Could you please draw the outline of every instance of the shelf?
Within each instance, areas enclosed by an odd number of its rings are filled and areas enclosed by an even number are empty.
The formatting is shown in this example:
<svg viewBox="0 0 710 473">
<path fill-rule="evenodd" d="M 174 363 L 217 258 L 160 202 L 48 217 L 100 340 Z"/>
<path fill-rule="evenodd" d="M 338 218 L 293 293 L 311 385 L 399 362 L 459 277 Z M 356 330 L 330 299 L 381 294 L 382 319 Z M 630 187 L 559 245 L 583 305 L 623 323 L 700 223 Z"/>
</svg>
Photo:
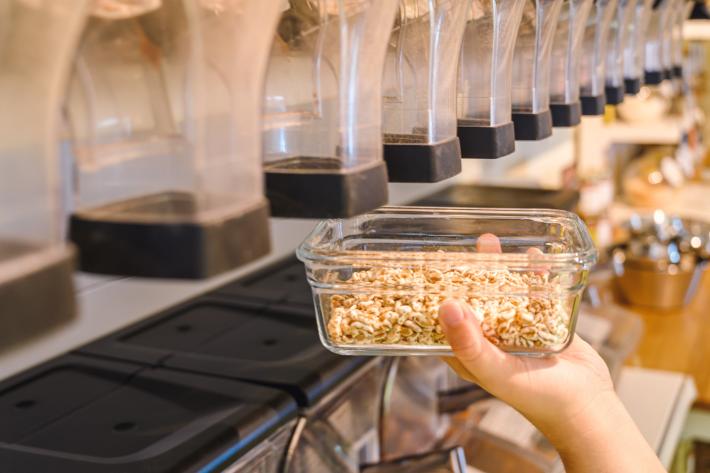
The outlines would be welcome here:
<svg viewBox="0 0 710 473">
<path fill-rule="evenodd" d="M 692 125 L 692 121 L 687 118 L 676 116 L 663 117 L 664 118 L 646 123 L 628 123 L 620 121 L 604 127 L 604 132 L 610 142 L 622 144 L 646 144 L 671 145 L 680 143 L 684 133 L 690 129 Z"/>
<path fill-rule="evenodd" d="M 684 23 L 683 32 L 684 39 L 690 41 L 710 41 L 710 20 L 688 20 Z"/>
</svg>

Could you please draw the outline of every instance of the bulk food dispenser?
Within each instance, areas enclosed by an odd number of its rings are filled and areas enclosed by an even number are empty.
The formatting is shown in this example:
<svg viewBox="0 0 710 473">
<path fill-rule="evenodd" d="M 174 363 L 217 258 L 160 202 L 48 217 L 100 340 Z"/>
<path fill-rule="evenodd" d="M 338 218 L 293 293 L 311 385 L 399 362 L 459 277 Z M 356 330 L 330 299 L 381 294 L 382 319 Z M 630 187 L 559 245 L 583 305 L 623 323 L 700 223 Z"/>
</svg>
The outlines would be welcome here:
<svg viewBox="0 0 710 473">
<path fill-rule="evenodd" d="M 264 166 L 266 175 L 266 189 L 274 216 L 297 217 L 348 217 L 381 206 L 387 202 L 387 170 L 383 159 L 382 132 L 382 79 L 385 53 L 399 0 L 290 0 L 283 11 L 272 49 L 266 85 Z"/>
<path fill-rule="evenodd" d="M 471 0 L 466 15 L 467 20 L 459 66 L 458 93 L 458 132 L 463 157 L 487 159 L 500 157 L 512 153 L 515 148 L 514 126 L 512 122 L 511 108 L 512 64 L 515 43 L 522 15 L 525 0 Z"/>
<path fill-rule="evenodd" d="M 667 78 L 669 79 L 664 58 L 664 50 L 667 46 L 667 40 L 666 29 L 670 26 L 669 22 L 672 0 L 654 0 L 650 16 L 649 25 L 646 36 L 645 41 L 644 82 L 649 85 L 657 85 Z"/>
<path fill-rule="evenodd" d="M 609 32 L 612 20 L 616 12 L 617 0 L 595 0 L 588 18 L 582 41 L 582 51 L 580 65 L 580 98 L 583 115 L 602 115 L 606 104 L 605 87 L 605 77 L 606 53 L 609 37 Z"/>
<path fill-rule="evenodd" d="M 59 108 L 71 61 L 71 55 L 79 36 L 87 2 L 72 0 L 40 0 L 32 2 L 17 0 L 0 0 L 1 24 L 0 33 L 0 179 L 0 338 L 0 350 L 24 339 L 52 329 L 72 318 L 75 313 L 73 278 L 74 249 L 63 241 L 65 209 L 58 151 Z"/>
<path fill-rule="evenodd" d="M 512 119 L 514 124 L 516 140 L 539 140 L 552 135 L 552 119 L 549 106 L 550 61 L 553 41 L 563 0 L 526 0 L 514 51 L 512 89 Z"/>
<path fill-rule="evenodd" d="M 619 0 L 610 25 L 606 56 L 605 87 L 606 103 L 612 105 L 623 103 L 625 93 L 624 76 L 624 52 L 631 37 L 632 31 L 632 26 L 637 0 Z"/>
<path fill-rule="evenodd" d="M 683 25 L 690 15 L 690 11 L 693 7 L 693 3 L 682 0 L 677 0 L 675 10 L 672 14 L 671 38 L 670 53 L 670 60 L 672 71 L 672 76 L 676 78 L 683 78 Z"/>
<path fill-rule="evenodd" d="M 456 124 L 456 74 L 465 21 L 465 9 L 470 0 L 399 0 L 399 10 L 391 36 L 386 58 L 383 91 L 383 112 L 384 154 L 390 182 L 436 182 L 458 174 L 461 169 L 461 155 Z"/>
<path fill-rule="evenodd" d="M 272 34 L 278 14 L 279 1 L 239 0 L 224 3 L 201 0 L 141 1 L 131 2 L 116 10 L 114 2 L 96 2 L 86 25 L 78 52 L 68 100 L 68 113 L 73 131 L 77 178 L 76 207 L 71 219 L 70 237 L 80 248 L 81 269 L 92 272 L 152 277 L 204 278 L 246 263 L 269 252 L 268 205 L 263 195 L 260 144 L 260 93 Z"/>
<path fill-rule="evenodd" d="M 625 45 L 624 52 L 624 82 L 626 94 L 636 94 L 639 92 L 644 79 L 645 53 L 646 55 L 645 44 L 654 0 L 637 0 L 632 20 L 629 24 L 628 40 Z"/>
<path fill-rule="evenodd" d="M 561 11 L 553 44 L 551 64 L 550 104 L 553 122 L 553 126 L 562 127 L 574 126 L 580 123 L 581 115 L 579 77 L 579 59 L 582 54 L 582 41 L 588 19 L 594 0 L 564 0 Z"/>
</svg>

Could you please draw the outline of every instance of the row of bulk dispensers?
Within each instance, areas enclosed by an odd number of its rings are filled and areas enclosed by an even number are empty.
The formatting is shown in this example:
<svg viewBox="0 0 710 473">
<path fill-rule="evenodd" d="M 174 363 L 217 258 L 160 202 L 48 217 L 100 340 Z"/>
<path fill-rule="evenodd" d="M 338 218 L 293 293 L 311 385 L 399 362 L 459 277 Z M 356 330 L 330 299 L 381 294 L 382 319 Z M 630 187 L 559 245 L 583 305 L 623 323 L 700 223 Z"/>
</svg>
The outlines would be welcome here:
<svg viewBox="0 0 710 473">
<path fill-rule="evenodd" d="M 618 104 L 643 85 L 682 78 L 682 24 L 694 5 L 683 0 L 0 0 L 0 352 L 70 321 L 77 315 L 73 271 L 153 278 L 205 279 L 251 262 L 270 252 L 269 217 L 313 218 L 352 217 L 388 203 L 388 182 L 435 183 L 461 172 L 461 159 L 493 159 L 513 153 L 516 140 L 542 140 L 556 127 L 577 126 L 582 115 L 601 115 L 606 104 Z"/>
</svg>

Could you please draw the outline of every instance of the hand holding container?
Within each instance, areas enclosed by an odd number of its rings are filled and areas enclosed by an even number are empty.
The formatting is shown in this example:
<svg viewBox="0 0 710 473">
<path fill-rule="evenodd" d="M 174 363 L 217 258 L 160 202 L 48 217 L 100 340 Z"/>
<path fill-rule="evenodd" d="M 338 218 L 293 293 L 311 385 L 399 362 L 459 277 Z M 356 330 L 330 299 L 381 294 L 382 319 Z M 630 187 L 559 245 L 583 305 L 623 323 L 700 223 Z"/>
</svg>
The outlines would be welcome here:
<svg viewBox="0 0 710 473">
<path fill-rule="evenodd" d="M 400 0 L 398 14 L 387 51 L 383 90 L 383 109 L 384 154 L 390 182 L 436 182 L 458 174 L 461 169 L 461 155 L 456 124 L 456 73 L 465 23 L 465 12 L 470 0 L 436 0 L 425 2 L 418 0 Z"/>
<path fill-rule="evenodd" d="M 471 0 L 466 15 L 467 20 L 459 66 L 458 93 L 458 132 L 463 157 L 487 159 L 496 158 L 512 153 L 516 147 L 511 112 L 512 65 L 514 48 L 525 0 Z"/>
<path fill-rule="evenodd" d="M 512 119 L 514 124 L 516 140 L 539 140 L 552 135 L 552 118 L 549 107 L 550 92 L 550 63 L 553 41 L 563 0 L 526 0 L 514 51 L 512 89 Z"/>
<path fill-rule="evenodd" d="M 619 0 L 611 22 L 606 54 L 605 86 L 606 104 L 615 105 L 619 104 L 623 101 L 625 93 L 624 76 L 624 53 L 628 43 L 631 42 L 632 28 L 637 2 L 638 0 Z"/>
<path fill-rule="evenodd" d="M 586 25 L 582 41 L 582 52 L 580 64 L 580 86 L 582 115 L 603 115 L 606 103 L 605 88 L 605 79 L 606 53 L 608 45 L 610 27 L 617 10 L 617 0 L 595 0 Z"/>
<path fill-rule="evenodd" d="M 16 0 L 0 0 L 0 138 L 0 350 L 68 322 L 75 314 L 73 278 L 74 247 L 64 242 L 66 209 L 64 203 L 67 183 L 62 181 L 61 165 L 58 154 L 61 95 L 66 84 L 72 53 L 80 34 L 87 7 L 87 1 L 61 0 L 42 0 L 31 2 Z"/>
<path fill-rule="evenodd" d="M 415 207 L 389 207 L 349 220 L 328 220 L 320 223 L 298 250 L 298 258 L 304 262 L 315 300 L 321 340 L 328 349 L 341 354 L 395 355 L 416 354 L 452 354 L 438 320 L 438 308 L 446 299 L 457 298 L 469 303 L 480 322 L 485 335 L 503 350 L 519 354 L 543 355 L 559 352 L 567 346 L 574 328 L 580 294 L 586 283 L 588 273 L 597 256 L 587 229 L 577 216 L 568 212 L 547 210 L 459 209 Z M 501 252 L 484 250 L 499 247 L 491 239 L 499 242 Z"/>
<path fill-rule="evenodd" d="M 81 267 L 86 271 L 152 277 L 200 278 L 210 276 L 254 260 L 269 252 L 268 204 L 263 194 L 260 135 L 261 95 L 266 63 L 280 4 L 278 0 L 237 0 L 217 5 L 203 0 L 179 0 L 168 2 L 132 2 L 133 9 L 117 11 L 98 2 L 86 27 L 76 59 L 74 77 L 68 100 L 77 172 L 76 206 L 71 222 L 71 236 L 80 248 Z"/>
<path fill-rule="evenodd" d="M 383 157 L 382 130 L 382 80 L 385 54 L 399 0 L 290 0 L 282 14 L 272 48 L 267 77 L 265 104 L 264 162 L 267 192 L 273 215 L 285 217 L 347 217 L 368 211 L 387 203 L 387 172 Z"/>
<path fill-rule="evenodd" d="M 594 0 L 564 0 L 553 44 L 551 64 L 550 104 L 553 122 L 553 126 L 564 127 L 574 126 L 580 123 L 581 115 L 579 76 L 579 59 L 583 52 L 582 47 L 582 40 L 587 22 Z"/>
</svg>

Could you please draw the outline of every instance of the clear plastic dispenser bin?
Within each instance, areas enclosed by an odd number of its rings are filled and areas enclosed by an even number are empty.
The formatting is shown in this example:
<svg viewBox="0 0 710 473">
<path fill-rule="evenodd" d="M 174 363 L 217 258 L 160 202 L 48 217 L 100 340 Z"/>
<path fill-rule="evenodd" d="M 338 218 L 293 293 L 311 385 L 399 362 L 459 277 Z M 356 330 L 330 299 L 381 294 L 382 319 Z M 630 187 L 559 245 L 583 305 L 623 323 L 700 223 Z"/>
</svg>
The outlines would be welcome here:
<svg viewBox="0 0 710 473">
<path fill-rule="evenodd" d="M 664 45 L 667 39 L 666 30 L 670 26 L 669 22 L 672 0 L 654 0 L 650 16 L 649 25 L 645 41 L 644 83 L 650 85 L 657 85 L 667 78 L 667 75 L 664 62 Z"/>
<path fill-rule="evenodd" d="M 280 5 L 278 0 L 243 0 L 224 3 L 194 0 L 152 1 L 129 1 L 119 10 L 110 2 L 96 2 L 84 31 L 77 55 L 68 101 L 77 171 L 76 208 L 71 220 L 71 239 L 79 246 L 81 268 L 85 271 L 151 277 L 192 278 L 208 277 L 251 261 L 269 252 L 268 203 L 263 194 L 261 151 L 261 93 L 268 56 Z"/>
<path fill-rule="evenodd" d="M 581 292 L 585 287 L 589 270 L 596 260 L 596 252 L 586 227 L 576 215 L 562 211 L 534 209 L 464 209 L 421 207 L 387 207 L 349 220 L 329 220 L 321 222 L 298 249 L 297 256 L 305 263 L 308 280 L 313 290 L 321 339 L 326 348 L 340 354 L 385 355 L 427 355 L 452 353 L 438 320 L 438 307 L 448 298 L 458 298 L 469 303 L 488 338 L 503 350 L 517 354 L 540 355 L 557 353 L 566 347 L 574 330 Z M 487 234 L 498 235 L 501 252 L 476 250 L 478 244 L 488 249 L 497 246 Z"/>
<path fill-rule="evenodd" d="M 0 0 L 0 104 L 0 256 L 0 349 L 51 329 L 71 319 L 75 314 L 73 279 L 73 248 L 63 241 L 65 210 L 63 203 L 61 169 L 58 153 L 58 122 L 62 91 L 66 84 L 71 55 L 79 36 L 87 2 L 74 0 L 40 0 L 32 2 L 17 0 Z"/>
<path fill-rule="evenodd" d="M 583 53 L 582 43 L 586 25 L 594 0 L 564 0 L 557 27 L 552 51 L 551 66 L 550 99 L 550 107 L 554 127 L 567 127 L 574 126 L 580 123 L 581 115 L 579 69 L 579 60 Z"/>
<path fill-rule="evenodd" d="M 273 215 L 283 217 L 347 217 L 371 210 L 387 203 L 387 170 L 383 159 L 382 122 L 382 81 L 385 55 L 399 0 L 289 0 L 284 7 L 273 46 L 267 76 L 265 106 L 264 166 L 266 175 L 266 189 Z"/>
<path fill-rule="evenodd" d="M 624 48 L 624 82 L 626 94 L 634 95 L 639 92 L 644 80 L 645 52 L 645 43 L 650 21 L 652 8 L 654 0 L 637 0 L 632 20 L 629 24 L 628 38 Z"/>
<path fill-rule="evenodd" d="M 467 9 L 466 16 L 467 20 L 459 65 L 459 74 L 457 95 L 458 125 L 458 135 L 461 143 L 462 157 L 488 159 L 502 157 L 515 151 L 515 136 L 511 113 L 512 67 L 514 49 L 524 5 L 526 0 L 472 0 Z"/>
<path fill-rule="evenodd" d="M 580 98 L 583 115 L 603 115 L 606 103 L 605 88 L 605 79 L 606 53 L 608 45 L 611 24 L 616 12 L 618 0 L 595 0 L 588 18 L 582 42 L 582 51 L 580 63 Z"/>
<path fill-rule="evenodd" d="M 673 13 L 673 17 L 671 35 L 672 33 L 671 41 L 670 56 L 672 71 L 673 78 L 683 78 L 683 47 L 684 43 L 683 36 L 683 25 L 690 15 L 693 3 L 683 0 L 676 0 L 676 8 Z"/>
<path fill-rule="evenodd" d="M 515 140 L 539 140 L 552 135 L 552 119 L 549 107 L 550 64 L 552 45 L 563 0 L 526 0 L 514 51 L 512 89 L 512 120 L 515 126 Z"/>
<path fill-rule="evenodd" d="M 400 0 L 398 13 L 386 57 L 383 94 L 383 108 L 384 155 L 390 182 L 436 182 L 453 176 L 461 172 L 461 155 L 456 124 L 456 87 L 458 56 L 462 41 L 465 22 L 465 10 L 471 0 L 436 0 L 425 2 L 418 0 Z"/>
<path fill-rule="evenodd" d="M 625 95 L 624 72 L 624 52 L 630 40 L 635 11 L 638 0 L 619 0 L 616 7 L 610 26 L 606 55 L 605 86 L 606 104 L 615 105 L 622 103 Z"/>
</svg>

